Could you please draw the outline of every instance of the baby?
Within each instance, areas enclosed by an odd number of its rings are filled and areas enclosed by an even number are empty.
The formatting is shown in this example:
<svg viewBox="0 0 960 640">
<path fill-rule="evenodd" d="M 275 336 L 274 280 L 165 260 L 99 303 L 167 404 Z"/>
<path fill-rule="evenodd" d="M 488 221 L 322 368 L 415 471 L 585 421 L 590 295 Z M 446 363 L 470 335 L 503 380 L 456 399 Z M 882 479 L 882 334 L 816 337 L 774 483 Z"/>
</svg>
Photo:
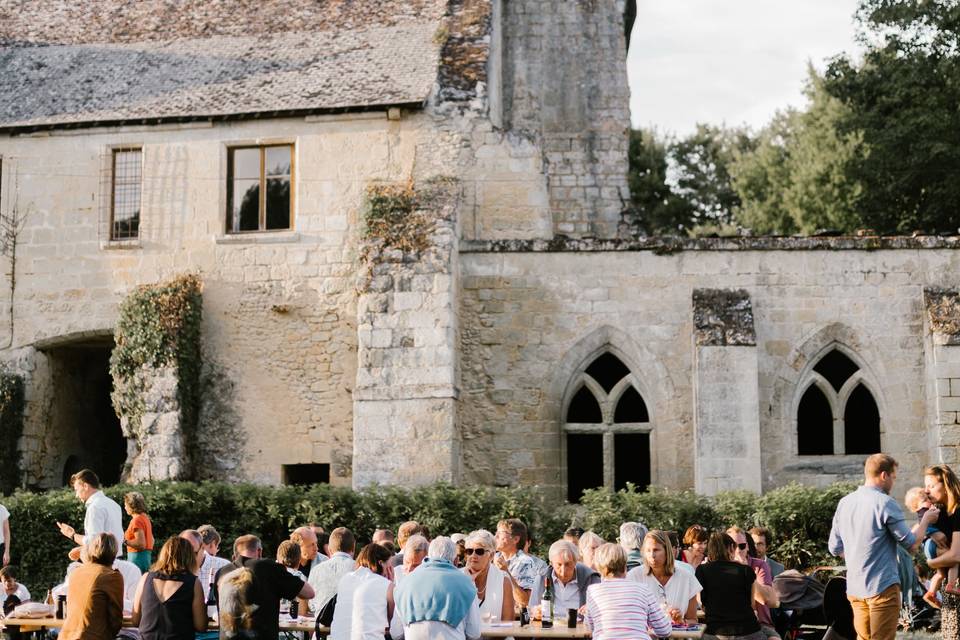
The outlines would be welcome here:
<svg viewBox="0 0 960 640">
<path fill-rule="evenodd" d="M 948 571 L 942 569 L 938 570 L 931 579 L 929 588 L 922 598 L 935 609 L 940 607 L 937 593 L 945 577 L 948 581 L 947 591 L 954 593 L 957 576 L 957 566 L 953 565 Z M 949 548 L 949 542 L 946 535 L 934 526 L 928 526 L 925 532 L 923 532 L 924 540 L 922 545 L 925 557 L 929 560 L 938 556 Z M 904 501 L 908 509 L 916 514 L 918 520 L 922 519 L 925 512 L 933 506 L 923 487 L 912 487 L 906 494 Z"/>
</svg>

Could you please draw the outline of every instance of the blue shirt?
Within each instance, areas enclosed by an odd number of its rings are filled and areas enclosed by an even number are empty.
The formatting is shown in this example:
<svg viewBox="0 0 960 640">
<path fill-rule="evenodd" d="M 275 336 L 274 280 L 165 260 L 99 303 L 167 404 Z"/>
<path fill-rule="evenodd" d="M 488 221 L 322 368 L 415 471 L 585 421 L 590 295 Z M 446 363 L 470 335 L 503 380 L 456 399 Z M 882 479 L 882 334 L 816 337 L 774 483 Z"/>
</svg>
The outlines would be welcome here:
<svg viewBox="0 0 960 640">
<path fill-rule="evenodd" d="M 909 548 L 915 543 L 915 537 L 906 523 L 903 512 L 895 500 L 878 488 L 864 485 L 840 500 L 835 513 L 829 539 L 829 551 L 834 555 L 843 554 L 847 570 L 847 595 L 859 598 L 866 598 L 875 596 L 894 584 L 899 584 L 896 544 Z"/>
</svg>

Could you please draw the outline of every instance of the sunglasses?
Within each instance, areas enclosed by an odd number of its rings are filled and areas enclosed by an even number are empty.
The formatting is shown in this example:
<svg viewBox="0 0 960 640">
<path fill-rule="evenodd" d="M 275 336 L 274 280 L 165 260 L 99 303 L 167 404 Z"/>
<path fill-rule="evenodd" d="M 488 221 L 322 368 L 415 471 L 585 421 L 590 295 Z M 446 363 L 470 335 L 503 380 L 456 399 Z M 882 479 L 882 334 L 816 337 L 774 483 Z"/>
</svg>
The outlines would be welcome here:
<svg viewBox="0 0 960 640">
<path fill-rule="evenodd" d="M 748 545 L 747 543 L 740 543 L 736 545 L 739 550 L 742 550 L 747 549 Z"/>
<path fill-rule="evenodd" d="M 482 548 L 470 549 L 472 548 L 465 548 L 464 553 L 468 556 L 475 554 L 478 556 L 482 556 L 486 553 L 486 549 Z"/>
</svg>

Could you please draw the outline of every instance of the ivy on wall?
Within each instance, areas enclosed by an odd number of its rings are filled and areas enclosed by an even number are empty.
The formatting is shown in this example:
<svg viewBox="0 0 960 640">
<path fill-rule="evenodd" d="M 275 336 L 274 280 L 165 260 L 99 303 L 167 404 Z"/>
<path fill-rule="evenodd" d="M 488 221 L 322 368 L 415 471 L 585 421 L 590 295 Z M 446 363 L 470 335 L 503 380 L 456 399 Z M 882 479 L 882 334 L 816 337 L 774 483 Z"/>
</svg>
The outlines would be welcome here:
<svg viewBox="0 0 960 640">
<path fill-rule="evenodd" d="M 201 367 L 200 335 L 202 314 L 202 282 L 196 274 L 186 274 L 164 283 L 138 287 L 122 302 L 115 332 L 115 347 L 111 355 L 110 370 L 114 383 L 112 402 L 117 415 L 126 422 L 134 434 L 145 411 L 144 395 L 148 388 L 150 371 L 173 366 L 178 377 L 177 394 L 180 407 L 181 427 L 188 442 L 193 442 L 199 408 L 199 383 Z"/>
<path fill-rule="evenodd" d="M 21 454 L 18 444 L 23 432 L 24 422 L 24 385 L 23 378 L 19 375 L 4 371 L 0 371 L 0 493 L 7 494 L 12 492 L 19 484 L 21 472 L 20 466 Z"/>
</svg>

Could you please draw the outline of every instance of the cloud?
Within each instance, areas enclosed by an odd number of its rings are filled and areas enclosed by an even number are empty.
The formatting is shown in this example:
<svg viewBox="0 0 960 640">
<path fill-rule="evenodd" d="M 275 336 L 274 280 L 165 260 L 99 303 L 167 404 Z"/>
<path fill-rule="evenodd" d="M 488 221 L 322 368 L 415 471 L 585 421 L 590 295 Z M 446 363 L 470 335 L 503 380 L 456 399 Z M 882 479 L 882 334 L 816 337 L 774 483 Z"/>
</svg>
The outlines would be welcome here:
<svg viewBox="0 0 960 640">
<path fill-rule="evenodd" d="M 808 60 L 822 68 L 823 58 L 854 49 L 855 28 L 853 16 L 858 0 L 640 0 L 627 64 L 631 88 L 631 109 L 634 125 L 655 125 L 660 129 L 684 134 L 692 130 L 698 121 L 734 124 L 746 123 L 756 128 L 765 124 L 777 109 L 803 105 L 802 88 Z"/>
</svg>

